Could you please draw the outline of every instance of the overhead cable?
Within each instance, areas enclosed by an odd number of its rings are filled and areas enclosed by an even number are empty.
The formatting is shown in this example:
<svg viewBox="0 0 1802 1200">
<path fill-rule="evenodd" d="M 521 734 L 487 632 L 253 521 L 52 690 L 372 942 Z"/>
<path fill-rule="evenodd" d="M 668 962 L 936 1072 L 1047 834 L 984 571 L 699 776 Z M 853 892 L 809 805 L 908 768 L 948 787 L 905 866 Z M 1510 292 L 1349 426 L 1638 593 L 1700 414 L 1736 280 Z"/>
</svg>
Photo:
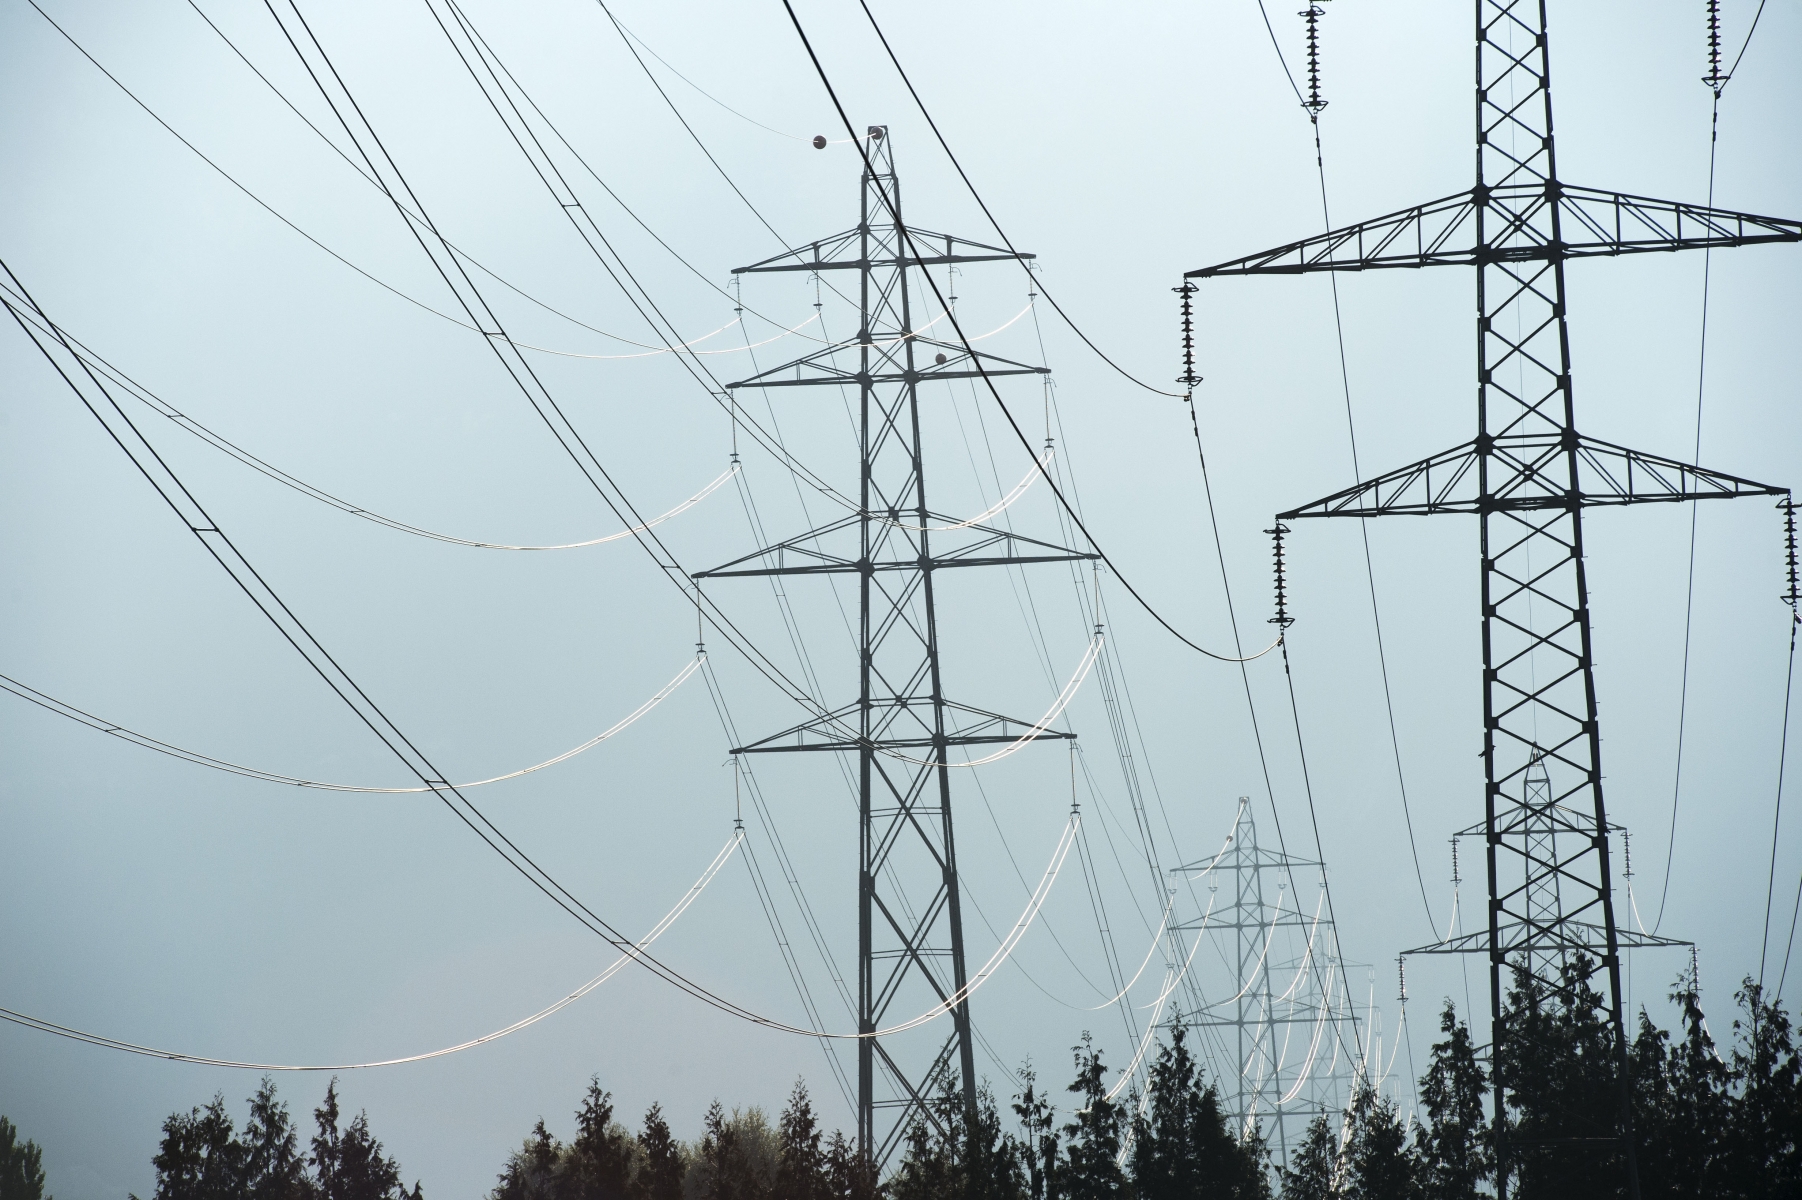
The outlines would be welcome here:
<svg viewBox="0 0 1802 1200">
<path fill-rule="evenodd" d="M 1427 893 L 1412 818 L 1401 754 L 1369 536 L 1369 518 L 1360 518 L 1359 522 L 1386 715 L 1400 800 L 1421 902 L 1430 929 L 1437 929 Z M 1363 482 L 1357 444 L 1337 272 L 1327 272 L 1332 296 L 1339 364 L 1353 471 L 1354 484 Z M 1313 132 L 1324 229 L 1330 234 L 1333 228 L 1329 206 L 1319 116 L 1325 104 L 1308 104 Z M 1308 14 L 1318 13 L 1319 7 L 1310 3 Z M 1314 17 L 1310 15 L 1310 38 L 1312 34 Z"/>
<path fill-rule="evenodd" d="M 463 320 L 425 303 L 393 286 L 362 268 L 335 251 L 277 210 L 233 176 L 175 129 L 126 86 L 95 58 L 60 25 L 55 22 L 34 0 L 28 0 L 37 11 L 80 53 L 154 120 L 211 168 L 235 188 L 282 223 L 333 258 L 365 278 L 407 302 L 433 315 L 457 325 L 472 332 L 485 333 L 480 323 L 472 314 L 469 320 Z M 373 169 L 373 164 L 367 171 L 352 161 L 352 166 L 384 194 L 396 207 L 416 237 L 420 237 L 419 228 L 428 228 L 434 238 L 443 246 L 461 273 L 462 263 L 466 262 L 528 300 L 565 319 L 615 340 L 646 348 L 656 349 L 662 352 L 675 353 L 684 347 L 680 344 L 672 344 L 669 339 L 665 339 L 660 347 L 611 334 L 583 322 L 543 303 L 517 287 L 462 251 L 439 231 L 429 220 L 422 209 L 415 205 L 409 206 L 406 199 L 396 195 L 393 190 L 386 187 L 377 176 L 370 173 Z M 812 486 L 849 507 L 855 508 L 853 504 L 839 496 L 816 475 L 802 464 L 786 456 L 786 451 L 771 451 L 809 482 Z M 747 417 L 741 422 L 749 427 L 745 431 L 766 448 L 770 448 L 767 437 L 755 421 Z M 665 243 L 647 226 L 645 230 L 667 250 L 686 266 L 686 261 Z M 739 414 L 724 404 L 710 388 L 710 393 L 716 401 L 733 413 L 735 422 L 739 421 Z M 621 202 L 621 207 L 635 220 L 639 221 L 635 214 Z M 343 157 L 343 151 L 327 138 L 327 143 Z M 707 281 L 717 291 L 730 299 L 730 294 Z M 319 133 L 316 127 L 307 122 L 310 128 Z M 293 108 L 285 96 L 281 98 Z M 600 181 L 603 188 L 607 186 L 604 181 Z M 616 195 L 614 201 L 619 202 Z M 290 38 L 290 45 L 294 44 Z"/>
<path fill-rule="evenodd" d="M 1787 762 L 1787 741 L 1793 689 L 1798 631 L 1802 629 L 1802 582 L 1799 578 L 1798 547 L 1794 500 L 1787 496 L 1779 506 L 1785 513 L 1786 559 L 1788 590 L 1783 599 L 1791 610 L 1786 678 L 1772 828 L 1770 864 L 1767 880 L 1767 898 L 1763 925 L 1758 983 L 1763 988 L 1774 891 L 1784 779 Z M 1782 975 L 1786 975 L 1795 933 L 1795 917 L 1793 913 L 1789 941 L 1786 945 Z M 1802 882 L 1798 883 L 1797 910 L 1802 911 Z"/>
<path fill-rule="evenodd" d="M 1099 1005 L 1090 1007 L 1086 1011 L 1098 1011 L 1120 1000 L 1143 973 L 1157 947 L 1168 924 L 1175 898 L 1175 889 L 1170 889 L 1170 900 L 1167 904 L 1157 934 L 1153 937 L 1151 946 L 1138 972 L 1122 991 Z M 1243 817 L 1244 805 L 1237 807 L 1234 823 L 1221 849 L 1205 868 L 1197 874 L 1197 878 L 1205 878 L 1215 870 L 1221 859 L 1233 843 L 1239 824 Z M 1207 922 L 1204 915 L 1203 926 Z"/>
<path fill-rule="evenodd" d="M 196 0 L 187 0 L 208 26 L 278 99 L 336 154 L 367 182 L 380 190 L 381 183 L 322 131 L 259 69 L 199 6 Z M 611 339 L 658 353 L 668 353 L 668 350 L 602 330 L 562 311 L 512 283 L 453 244 L 452 250 L 485 274 L 534 305 L 573 324 Z M 666 251 L 699 280 L 723 296 L 730 297 L 727 293 L 671 247 L 652 229 L 602 180 L 596 175 L 597 180 L 615 202 Z M 424 219 L 418 214 L 408 213 L 415 220 Z"/>
<path fill-rule="evenodd" d="M 222 452 L 280 484 L 345 513 L 397 531 L 445 543 L 481 549 L 515 551 L 546 551 L 584 548 L 619 541 L 654 528 L 694 507 L 733 478 L 739 468 L 735 463 L 692 496 L 658 516 L 618 532 L 594 538 L 559 544 L 517 544 L 482 541 L 436 532 L 368 510 L 286 472 L 227 439 L 143 386 L 59 326 L 52 328 L 24 304 L 24 297 L 0 280 L 0 292 L 20 302 L 19 314 L 42 332 L 65 339 L 81 362 L 95 369 L 152 410 Z"/>
<path fill-rule="evenodd" d="M 1277 647 L 1280 638 L 1254 655 L 1227 656 L 1205 649 L 1182 634 L 1151 606 L 1119 569 L 1087 527 L 1051 476 L 1041 467 L 1041 475 L 1077 527 L 1120 582 L 1148 614 L 1183 644 L 1207 657 L 1224 662 L 1247 662 L 1261 657 Z M 992 377 L 971 349 L 956 315 L 952 311 L 950 318 L 954 330 L 995 402 L 1023 447 L 1036 459 L 1032 444 L 1002 398 Z M 803 27 L 790 0 L 783 0 L 784 7 L 807 53 L 845 128 L 854 134 L 854 127 Z M 877 192 L 906 246 L 908 256 L 917 260 L 923 257 L 914 245 L 911 232 L 898 218 L 893 199 L 878 178 L 866 148 L 859 143 L 858 150 L 868 176 L 876 182 Z M 928 270 L 923 275 L 941 306 L 949 307 L 936 280 Z"/>
<path fill-rule="evenodd" d="M 1691 654 L 1699 506 L 1691 505 L 1684 633 L 1670 823 L 1667 854 L 1658 912 L 1652 932 L 1660 930 L 1667 905 L 1674 858 L 1686 731 L 1687 701 Z M 1712 94 L 1706 206 L 1712 210 L 1715 192 L 1720 104 L 1732 71 L 1720 72 L 1718 13 L 1714 5 L 1710 5 L 1709 74 L 1701 79 Z M 1696 417 L 1692 462 L 1700 462 L 1710 295 L 1712 243 L 1704 246 L 1698 353 Z M 1765 7 L 1762 0 L 1733 66 L 1736 70 Z"/>
<path fill-rule="evenodd" d="M 878 515 L 881 522 L 897 528 L 918 532 L 949 532 L 967 528 L 985 521 L 1008 508 L 1026 492 L 1037 479 L 1041 478 L 1044 464 L 1049 461 L 1054 452 L 1048 448 L 1040 457 L 1035 468 L 1029 471 L 1018 484 L 995 504 L 974 516 L 955 523 L 940 525 L 918 525 L 908 524 L 884 515 Z"/>
<path fill-rule="evenodd" d="M 545 383 L 518 352 L 480 288 L 448 250 L 446 242 L 321 44 L 293 0 L 287 4 L 321 65 L 317 67 L 269 0 L 264 3 L 340 124 L 403 217 L 416 211 L 421 219 L 404 223 L 471 320 L 486 331 L 485 341 L 524 398 L 602 501 L 624 522 L 670 584 L 759 672 L 801 707 L 861 743 L 863 736 L 828 710 L 741 632 L 734 621 L 695 585 L 679 561 L 640 514 Z M 555 165 L 542 157 L 542 146 L 528 126 L 523 134 L 507 121 L 499 102 L 482 89 L 511 136 L 553 195 L 572 194 Z M 778 439 L 772 444 L 757 423 L 732 404 L 733 417 L 778 458 L 828 496 L 856 510 L 856 503 L 843 497 L 787 454 Z M 662 336 L 661 313 L 640 286 L 637 297 L 627 292 L 647 320 Z M 602 245 L 581 236 L 610 274 L 615 268 L 601 251 L 607 240 L 589 214 L 581 214 Z M 440 17 L 438 24 L 479 86 L 482 78 Z M 487 55 L 486 46 L 464 19 L 471 46 Z M 518 120 L 524 119 L 509 93 L 501 96 Z M 499 63 L 481 59 L 492 79 Z M 628 267 L 618 268 L 637 287 Z M 534 158 L 528 139 L 541 155 Z"/>
<path fill-rule="evenodd" d="M 892 757 L 918 766 L 970 768 L 986 765 L 1010 756 L 1042 736 L 1073 699 L 1093 667 L 1104 642 L 1103 636 L 1098 632 L 1089 645 L 1075 672 L 1054 700 L 1051 708 L 1020 737 L 1002 748 L 981 758 L 960 762 L 919 759 L 879 746 L 874 747 L 879 751 Z"/>
<path fill-rule="evenodd" d="M 0 1019 L 72 1040 L 143 1056 L 207 1066 L 275 1072 L 331 1072 L 369 1069 L 409 1064 L 444 1057 L 493 1042 L 546 1019 L 589 994 L 641 954 L 671 926 L 701 894 L 743 841 L 743 831 L 737 829 L 692 887 L 653 928 L 599 974 L 554 1003 L 506 1027 L 459 1044 L 416 1055 L 382 1060 L 324 1065 L 296 1065 L 229 1060 L 154 1048 L 72 1028 L 1 1007 Z"/>
<path fill-rule="evenodd" d="M 702 665 L 702 657 L 692 660 L 665 686 L 626 717 L 594 737 L 554 757 L 504 775 L 459 784 L 431 784 L 409 787 L 378 787 L 324 782 L 280 774 L 242 765 L 188 750 L 125 728 L 67 704 L 7 676 L 0 674 L 0 688 L 47 710 L 123 741 L 198 765 L 257 780 L 307 789 L 364 794 L 413 794 L 452 789 L 467 789 L 518 778 L 574 758 L 627 728 L 667 698 Z"/>
<path fill-rule="evenodd" d="M 97 375 L 59 338 L 44 338 L 24 319 L 10 296 L 0 296 L 4 305 L 50 365 L 202 547 L 329 688 L 406 768 L 511 868 L 591 932 L 623 951 L 633 944 L 534 861 L 471 803 L 345 670 L 265 580 L 147 440 Z M 633 959 L 691 996 L 740 1018 L 787 1032 L 810 1033 L 761 1016 L 717 995 L 643 952 Z M 56 328 L 4 260 L 0 268 L 49 328 Z M 55 345 L 72 359 L 73 370 L 56 357 Z M 81 383 L 82 378 L 99 394 L 96 400 Z"/>
<path fill-rule="evenodd" d="M 459 41 L 433 0 L 423 0 L 453 51 L 519 151 L 592 256 L 665 346 L 678 351 L 682 340 L 671 321 L 618 252 L 554 160 L 507 85 L 519 91 L 531 109 L 559 141 L 574 154 L 573 149 L 519 85 L 454 1 L 445 0 L 450 16 L 465 40 Z M 676 354 L 676 360 L 722 409 L 758 443 L 824 495 L 855 513 L 857 504 L 795 458 L 731 400 L 709 366 L 691 351 Z M 359 109 L 358 117 L 417 210 L 425 212 Z M 458 270 L 501 339 L 507 336 L 474 283 Z M 349 98 L 348 88 L 334 73 L 334 80 Z M 329 64 L 317 39 L 310 40 Z M 544 390 L 534 375 L 532 381 L 539 392 Z M 434 226 L 433 238 L 442 240 Z M 370 154 L 358 146 L 367 161 Z"/>
<path fill-rule="evenodd" d="M 859 0 L 860 6 L 910 95 L 965 186 L 1008 250 L 1027 269 L 1005 232 L 962 167 L 905 71 L 866 0 Z M 1117 373 L 1135 385 L 1155 394 L 1180 399 L 1180 393 L 1169 392 L 1145 382 L 1124 369 L 1094 343 L 1087 334 L 1064 310 L 1041 279 L 1038 283 L 1040 289 L 1067 326 L 1104 362 Z M 847 129 L 856 135 L 847 121 Z M 791 6 L 790 17 L 795 16 Z"/>
</svg>

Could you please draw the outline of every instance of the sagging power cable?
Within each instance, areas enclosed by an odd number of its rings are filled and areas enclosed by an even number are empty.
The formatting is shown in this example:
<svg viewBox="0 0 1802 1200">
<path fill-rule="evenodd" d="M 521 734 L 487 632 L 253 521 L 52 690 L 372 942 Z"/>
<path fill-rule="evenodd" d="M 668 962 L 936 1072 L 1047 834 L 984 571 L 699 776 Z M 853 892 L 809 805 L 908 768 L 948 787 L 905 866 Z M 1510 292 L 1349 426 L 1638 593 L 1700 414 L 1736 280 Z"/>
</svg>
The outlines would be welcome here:
<svg viewBox="0 0 1802 1200">
<path fill-rule="evenodd" d="M 317 675 L 397 759 L 498 856 L 561 909 L 616 949 L 626 951 L 634 944 L 542 868 L 462 794 L 333 657 L 250 562 L 144 436 L 103 382 L 58 338 L 46 338 L 26 322 L 10 297 L 0 297 L 2 303 L 53 369 L 204 549 Z M 634 960 L 686 993 L 733 1016 L 787 1032 L 816 1035 L 766 1018 L 715 994 L 646 953 L 636 953 Z M 48 328 L 55 325 L 3 259 L 0 268 Z M 58 346 L 74 362 L 71 367 L 56 356 Z"/>
<path fill-rule="evenodd" d="M 907 74 L 866 0 L 859 0 L 860 6 L 905 87 L 965 186 L 1004 245 L 1030 275 L 1030 267 L 1020 258 L 1013 244 L 962 166 Z M 1140 388 L 1162 396 L 1180 399 L 1180 393 L 1169 392 L 1145 382 L 1122 367 L 1096 345 L 1088 335 L 1068 314 L 1040 279 L 1034 279 L 1035 284 L 1065 323 L 1089 349 L 1118 374 Z M 847 130 L 855 141 L 855 129 L 846 121 Z M 833 99 L 843 118 L 844 114 L 835 95 Z M 793 10 L 789 7 L 789 15 L 794 18 Z M 863 154 L 867 165 L 869 156 Z M 860 154 L 864 149 L 859 142 Z M 814 58 L 816 68 L 820 65 Z"/>
<path fill-rule="evenodd" d="M 1658 913 L 1653 926 L 1654 934 L 1660 929 L 1665 914 L 1673 868 L 1687 723 L 1687 698 L 1691 659 L 1699 505 L 1691 505 L 1686 584 L 1686 602 L 1678 719 L 1667 854 Z M 1712 210 L 1715 191 L 1720 108 L 1724 91 L 1746 50 L 1764 9 L 1762 1 L 1730 70 L 1722 72 L 1718 0 L 1707 0 L 1708 28 L 1707 51 L 1708 73 L 1700 79 L 1712 92 L 1706 205 Z M 1694 443 L 1691 462 L 1700 463 L 1705 388 L 1712 249 L 1712 243 L 1704 246 L 1699 335 Z"/>
<path fill-rule="evenodd" d="M 1252 655 L 1223 655 L 1200 646 L 1171 625 L 1136 589 L 1102 547 L 1045 467 L 1040 465 L 1039 472 L 1065 512 L 1105 564 L 1137 603 L 1178 641 L 1206 657 L 1224 662 L 1247 662 L 1260 658 L 1278 646 L 1278 640 Z M 1028 455 L 1038 462 L 1038 453 L 1002 397 L 992 377 L 973 351 L 957 317 L 930 271 L 922 272 L 938 303 L 948 310 L 952 328 L 995 403 Z M 854 133 L 855 128 L 789 0 L 782 3 L 814 68 L 847 131 Z M 878 196 L 904 243 L 908 257 L 918 260 L 924 257 L 914 244 L 911 231 L 901 222 L 888 189 L 883 186 L 865 145 L 860 142 L 857 148 L 867 174 L 875 183 Z"/>
<path fill-rule="evenodd" d="M 198 1065 L 272 1072 L 335 1072 L 405 1065 L 444 1057 L 487 1044 L 543 1021 L 594 991 L 655 942 L 692 905 L 744 840 L 743 829 L 737 829 L 691 888 L 649 932 L 599 974 L 554 1003 L 510 1025 L 468 1041 L 428 1052 L 398 1058 L 325 1065 L 299 1065 L 232 1060 L 156 1048 L 84 1031 L 0 1007 L 0 1020 L 68 1039 L 136 1055 Z"/>
<path fill-rule="evenodd" d="M 416 794 L 442 789 L 438 786 L 383 787 L 325 782 L 292 776 L 241 765 L 170 744 L 111 722 L 61 701 L 5 675 L 0 675 L 0 688 L 46 710 L 126 742 L 178 759 L 238 776 L 305 789 L 347 793 L 395 795 Z M 703 665 L 700 657 L 690 661 L 670 682 L 622 719 L 599 734 L 554 757 L 510 773 L 475 781 L 442 786 L 465 789 L 513 780 L 572 759 L 630 727 L 669 696 Z"/>
<path fill-rule="evenodd" d="M 316 125 L 275 85 L 198 5 L 197 0 L 188 0 L 189 4 L 238 59 L 244 63 L 272 93 L 322 141 L 368 183 L 380 190 L 381 184 Z M 602 330 L 566 313 L 513 284 L 459 248 L 452 249 L 479 270 L 532 304 L 565 320 L 603 336 L 658 354 L 670 351 Z M 588 168 L 591 174 L 614 202 L 662 248 L 701 282 L 724 297 L 730 298 L 729 294 L 709 277 L 696 268 L 653 229 L 601 178 Z M 769 321 L 763 314 L 750 310 L 761 319 Z M 526 96 L 536 111 L 537 106 Z M 408 214 L 419 220 L 418 214 Z"/>
<path fill-rule="evenodd" d="M 524 544 L 483 541 L 438 532 L 374 512 L 297 477 L 235 443 L 163 399 L 61 327 L 40 326 L 37 314 L 4 281 L 0 281 L 0 294 L 12 295 L 25 319 L 46 334 L 52 334 L 66 341 L 81 360 L 154 412 L 228 456 L 288 488 L 349 515 L 401 532 L 444 543 L 482 549 L 514 551 L 547 551 L 585 548 L 619 541 L 662 524 L 696 506 L 732 479 L 739 469 L 735 463 L 686 500 L 639 525 L 606 535 L 572 542 L 549 544 Z"/>
</svg>

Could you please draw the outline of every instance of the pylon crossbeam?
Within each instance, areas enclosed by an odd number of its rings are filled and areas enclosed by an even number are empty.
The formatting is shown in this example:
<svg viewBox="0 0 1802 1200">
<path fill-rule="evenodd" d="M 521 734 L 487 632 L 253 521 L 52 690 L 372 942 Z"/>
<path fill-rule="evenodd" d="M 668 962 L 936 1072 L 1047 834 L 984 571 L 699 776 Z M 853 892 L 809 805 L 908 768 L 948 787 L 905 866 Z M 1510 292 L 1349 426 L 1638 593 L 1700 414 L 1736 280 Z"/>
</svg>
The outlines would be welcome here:
<svg viewBox="0 0 1802 1200">
<path fill-rule="evenodd" d="M 1334 516 L 1361 517 L 1452 513 L 1566 511 L 1574 504 L 1589 507 L 1785 495 L 1786 489 L 1584 436 L 1568 439 L 1562 429 L 1545 433 L 1503 436 L 1468 442 L 1279 515 L 1280 520 Z M 1477 469 L 1487 443 L 1492 474 L 1489 495 L 1483 496 Z M 1574 445 L 1578 471 L 1576 487 L 1562 481 L 1559 472 Z M 1522 541 L 1545 534 L 1545 526 L 1529 526 Z"/>
<path fill-rule="evenodd" d="M 1500 183 L 1450 196 L 1220 264 L 1184 273 L 1187 279 L 1230 275 L 1285 274 L 1442 266 L 1503 265 L 1578 258 L 1802 241 L 1802 221 L 1556 183 L 1556 204 L 1548 190 L 1552 183 L 1524 161 L 1510 159 L 1519 170 L 1534 175 L 1534 183 Z M 1567 242 L 1554 237 L 1550 230 L 1552 211 L 1575 224 L 1581 239 Z M 1474 237 L 1478 210 L 1500 222 L 1483 246 Z M 1496 130 L 1489 130 L 1488 153 L 1495 154 Z"/>
</svg>

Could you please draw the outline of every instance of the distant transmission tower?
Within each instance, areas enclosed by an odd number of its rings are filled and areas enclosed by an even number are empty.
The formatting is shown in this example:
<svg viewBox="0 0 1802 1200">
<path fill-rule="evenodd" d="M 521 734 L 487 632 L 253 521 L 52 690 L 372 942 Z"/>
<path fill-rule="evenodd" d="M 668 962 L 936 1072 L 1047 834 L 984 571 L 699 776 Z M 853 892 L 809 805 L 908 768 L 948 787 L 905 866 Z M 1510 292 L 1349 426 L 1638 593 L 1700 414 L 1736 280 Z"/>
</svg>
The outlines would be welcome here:
<svg viewBox="0 0 1802 1200">
<path fill-rule="evenodd" d="M 900 191 L 886 126 L 869 128 L 857 226 L 747 267 L 734 274 L 855 272 L 859 318 L 857 337 L 735 383 L 730 388 L 830 387 L 856 391 L 860 453 L 858 511 L 694 577 L 852 575 L 858 580 L 858 696 L 821 716 L 732 751 L 739 753 L 836 752 L 856 755 L 860 820 L 858 863 L 858 1146 L 880 1171 L 915 1122 L 940 1120 L 929 1103 L 941 1077 L 959 1078 L 965 1103 L 973 1110 L 976 1084 L 967 985 L 948 758 L 954 748 L 1013 742 L 1034 723 L 950 700 L 942 684 L 936 576 L 944 570 L 1086 560 L 1096 557 L 935 512 L 928 505 L 922 427 L 938 417 L 922 400 L 946 400 L 943 384 L 985 376 L 1044 375 L 1047 371 L 920 335 L 915 273 L 932 267 L 1033 257 L 902 224 Z M 950 1002 L 951 1032 L 939 1039 L 937 1022 L 909 1034 L 875 1037 L 881 1028 Z M 1042 738 L 1072 738 L 1074 734 L 1046 731 Z"/>
<path fill-rule="evenodd" d="M 1189 863 L 1173 872 L 1198 877 L 1207 871 L 1212 899 L 1206 919 L 1174 927 L 1215 938 L 1220 960 L 1228 965 L 1226 993 L 1180 1020 L 1198 1033 L 1200 1043 L 1213 1061 L 1213 1080 L 1237 1137 L 1260 1129 L 1278 1163 L 1286 1167 L 1291 1146 L 1299 1144 L 1308 1124 L 1319 1115 L 1336 1122 L 1350 1100 L 1358 1066 L 1353 1009 L 1346 992 L 1346 977 L 1333 921 L 1321 905 L 1310 906 L 1297 892 L 1311 884 L 1324 898 L 1324 864 L 1260 847 L 1250 801 L 1241 796 L 1234 839 L 1217 863 Z"/>
<path fill-rule="evenodd" d="M 1618 1061 L 1614 1135 L 1631 1197 L 1639 1196 L 1628 1084 L 1619 948 L 1670 943 L 1620 931 L 1614 913 L 1581 514 L 1588 507 L 1788 494 L 1785 490 L 1601 441 L 1578 432 L 1574 411 L 1565 286 L 1566 261 L 1597 256 L 1802 240 L 1802 223 L 1568 185 L 1556 175 L 1545 0 L 1476 0 L 1476 184 L 1466 192 L 1185 275 L 1192 278 L 1451 265 L 1476 267 L 1477 421 L 1472 441 L 1284 514 L 1280 519 L 1461 513 L 1477 516 L 1480 541 L 1488 928 L 1419 952 L 1484 952 L 1489 958 L 1493 1046 L 1508 1045 L 1502 1002 L 1509 970 L 1524 965 L 1554 995 L 1568 994 L 1554 965 L 1562 955 L 1584 951 L 1604 970 Z M 1537 768 L 1557 816 L 1557 837 L 1536 837 L 1512 820 L 1534 795 L 1526 777 Z M 1501 1200 L 1521 1155 L 1510 1144 L 1503 1099 L 1514 1083 L 1497 1070 L 1495 1128 Z M 1555 1155 L 1597 1154 L 1599 1146 L 1566 1142 L 1534 1148 Z"/>
</svg>

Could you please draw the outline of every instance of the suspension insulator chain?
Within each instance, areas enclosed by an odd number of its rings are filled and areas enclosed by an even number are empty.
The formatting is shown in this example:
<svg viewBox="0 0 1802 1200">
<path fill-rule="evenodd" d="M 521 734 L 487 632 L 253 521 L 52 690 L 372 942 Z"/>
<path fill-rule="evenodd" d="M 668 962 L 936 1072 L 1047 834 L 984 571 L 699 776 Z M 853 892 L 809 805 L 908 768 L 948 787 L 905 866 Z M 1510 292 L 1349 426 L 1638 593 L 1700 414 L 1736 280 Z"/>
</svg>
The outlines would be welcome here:
<svg viewBox="0 0 1802 1200">
<path fill-rule="evenodd" d="M 1273 536 L 1275 579 L 1275 616 L 1268 621 L 1278 626 L 1280 630 L 1285 630 L 1295 622 L 1287 613 L 1285 567 L 1283 538 L 1291 530 L 1278 520 L 1274 528 L 1263 531 Z"/>
<path fill-rule="evenodd" d="M 1718 101 L 1728 79 L 1721 70 L 1721 46 L 1719 0 L 1707 0 L 1707 53 L 1709 72 L 1701 79 L 1714 93 Z"/>
<path fill-rule="evenodd" d="M 1186 282 L 1180 287 L 1171 289 L 1180 296 L 1183 364 L 1183 374 L 1175 380 L 1190 391 L 1203 379 L 1195 373 L 1192 309 L 1192 295 L 1199 289 L 1191 282 Z"/>
<path fill-rule="evenodd" d="M 1802 623 L 1802 594 L 1799 590 L 1799 568 L 1796 517 L 1796 503 L 1788 496 L 1777 506 L 1785 512 L 1785 540 L 1786 566 L 1788 590 L 1780 599 L 1792 609 L 1793 620 Z"/>
<path fill-rule="evenodd" d="M 1320 74 L 1318 28 L 1319 18 L 1324 15 L 1324 10 L 1316 3 L 1312 3 L 1298 13 L 1306 22 L 1309 98 L 1301 105 L 1309 114 L 1311 121 L 1317 122 L 1318 117 L 1327 105 L 1320 92 Z"/>
</svg>

